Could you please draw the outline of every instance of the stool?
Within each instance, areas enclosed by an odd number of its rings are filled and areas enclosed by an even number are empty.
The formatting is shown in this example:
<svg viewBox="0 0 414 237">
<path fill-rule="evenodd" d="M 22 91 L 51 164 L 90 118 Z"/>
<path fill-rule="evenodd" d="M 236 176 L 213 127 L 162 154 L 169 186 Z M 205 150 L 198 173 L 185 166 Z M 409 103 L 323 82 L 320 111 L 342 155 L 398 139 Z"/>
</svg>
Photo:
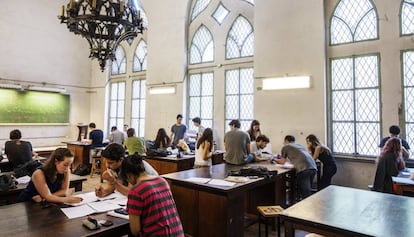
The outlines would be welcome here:
<svg viewBox="0 0 414 237">
<path fill-rule="evenodd" d="M 265 236 L 268 237 L 268 223 L 270 219 L 276 218 L 277 220 L 277 225 L 278 237 L 280 237 L 280 220 L 279 215 L 284 209 L 280 206 L 257 206 L 257 208 L 259 215 L 259 237 L 261 236 L 261 222 L 263 221 L 265 225 Z"/>
<path fill-rule="evenodd" d="M 92 157 L 92 162 L 90 176 L 92 178 L 95 172 L 100 172 L 101 174 L 102 162 L 102 158 L 100 157 Z M 100 165 L 101 166 L 97 167 L 97 161 L 99 161 Z"/>
</svg>

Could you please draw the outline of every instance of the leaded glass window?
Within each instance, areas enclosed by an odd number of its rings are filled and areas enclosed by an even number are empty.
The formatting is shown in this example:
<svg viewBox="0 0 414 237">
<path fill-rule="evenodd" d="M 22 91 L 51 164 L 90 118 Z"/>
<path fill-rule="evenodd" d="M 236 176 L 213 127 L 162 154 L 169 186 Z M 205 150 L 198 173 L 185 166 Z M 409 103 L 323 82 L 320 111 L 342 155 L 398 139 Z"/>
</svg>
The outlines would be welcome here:
<svg viewBox="0 0 414 237">
<path fill-rule="evenodd" d="M 255 5 L 255 1 L 253 0 L 243 0 L 253 5 Z"/>
<path fill-rule="evenodd" d="M 332 45 L 337 44 L 354 42 L 378 38 L 378 19 L 377 14 L 371 1 L 369 0 L 341 0 L 335 9 L 331 20 L 330 31 L 330 42 Z"/>
<path fill-rule="evenodd" d="M 109 113 L 109 125 L 108 123 L 109 128 L 113 126 L 117 126 L 118 128 L 122 128 L 124 123 L 124 119 L 125 101 L 125 82 L 113 82 L 110 86 L 110 99 L 109 104 L 110 102 Z"/>
<path fill-rule="evenodd" d="M 242 57 L 253 56 L 254 52 L 254 39 L 253 28 L 249 21 L 243 16 L 238 16 L 234 22 L 229 32 L 227 37 L 226 48 L 226 59 L 238 58 Z"/>
<path fill-rule="evenodd" d="M 405 120 L 405 133 L 408 144 L 414 144 L 414 50 L 403 52 L 403 76 L 404 98 Z"/>
<path fill-rule="evenodd" d="M 379 78 L 379 59 L 377 55 L 369 55 L 367 56 L 362 56 L 333 59 L 331 61 L 331 101 L 332 133 L 332 146 L 333 152 L 347 154 L 373 156 L 377 155 L 378 138 L 380 137 L 380 101 Z"/>
<path fill-rule="evenodd" d="M 202 11 L 206 9 L 211 0 L 196 0 L 196 2 L 195 2 L 191 16 L 191 21 L 193 21 Z"/>
<path fill-rule="evenodd" d="M 401 27 L 402 35 L 414 34 L 414 0 L 404 0 L 402 4 L 401 13 Z"/>
<path fill-rule="evenodd" d="M 134 128 L 138 137 L 144 137 L 145 133 L 145 114 L 146 86 L 146 80 L 135 80 L 132 82 L 132 86 L 131 117 L 131 127 Z"/>
<path fill-rule="evenodd" d="M 213 128 L 213 101 L 214 93 L 213 89 L 214 81 L 213 83 L 214 76 L 212 72 L 203 73 L 191 74 L 189 78 L 189 115 L 188 126 L 189 130 L 194 130 L 198 129 L 193 125 L 192 119 L 196 117 L 201 117 L 201 126 Z"/>
<path fill-rule="evenodd" d="M 112 61 L 112 75 L 126 74 L 126 58 L 124 48 L 123 50 L 122 46 L 118 46 L 115 53 L 115 60 Z"/>
<path fill-rule="evenodd" d="M 134 63 L 133 70 L 134 72 L 143 71 L 147 69 L 147 45 L 145 41 L 141 39 L 137 46 L 137 47 L 134 54 Z"/>
<path fill-rule="evenodd" d="M 225 86 L 225 125 L 226 131 L 229 131 L 228 123 L 233 119 L 239 119 L 241 123 L 241 130 L 248 130 L 251 122 L 254 118 L 253 109 L 254 103 L 254 81 L 253 68 L 245 68 L 243 69 L 239 69 L 226 71 Z"/>
<path fill-rule="evenodd" d="M 213 14 L 213 18 L 220 24 L 222 24 L 224 20 L 228 15 L 230 11 L 224 7 L 224 6 L 221 2 L 216 9 Z"/>
<path fill-rule="evenodd" d="M 211 34 L 209 30 L 203 24 L 197 31 L 194 35 L 191 45 L 190 50 L 190 64 L 193 64 L 205 62 L 212 62 L 214 58 L 214 42 Z"/>
</svg>

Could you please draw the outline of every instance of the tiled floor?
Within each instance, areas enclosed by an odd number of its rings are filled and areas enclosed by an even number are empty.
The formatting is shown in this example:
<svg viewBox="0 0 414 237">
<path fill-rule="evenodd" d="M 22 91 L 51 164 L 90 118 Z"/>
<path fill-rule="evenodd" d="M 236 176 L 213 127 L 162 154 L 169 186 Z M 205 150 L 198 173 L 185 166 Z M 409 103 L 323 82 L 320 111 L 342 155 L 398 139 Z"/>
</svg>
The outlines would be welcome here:
<svg viewBox="0 0 414 237">
<path fill-rule="evenodd" d="M 83 190 L 81 191 L 93 191 L 97 185 L 98 186 L 100 183 L 100 178 L 99 174 L 96 174 L 91 178 L 88 174 L 87 179 L 88 180 L 83 183 Z M 256 223 L 246 228 L 244 234 L 245 237 L 257 237 L 258 235 L 258 224 Z M 294 237 L 305 237 L 308 233 L 304 232 L 297 232 Z M 269 232 L 269 237 L 277 237 L 277 231 L 272 231 L 270 227 Z M 284 237 L 284 231 L 283 226 L 282 224 L 281 231 L 281 237 Z M 266 235 L 265 234 L 264 227 L 262 224 L 262 236 Z"/>
</svg>

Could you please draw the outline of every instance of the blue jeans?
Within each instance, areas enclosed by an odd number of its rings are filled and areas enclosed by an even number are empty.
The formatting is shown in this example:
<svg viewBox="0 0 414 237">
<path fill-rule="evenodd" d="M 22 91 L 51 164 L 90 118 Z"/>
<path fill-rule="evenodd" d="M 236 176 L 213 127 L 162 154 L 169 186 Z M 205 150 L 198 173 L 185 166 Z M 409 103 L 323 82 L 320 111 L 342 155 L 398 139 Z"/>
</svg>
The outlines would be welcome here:
<svg viewBox="0 0 414 237">
<path fill-rule="evenodd" d="M 245 163 L 249 163 L 253 162 L 254 158 L 254 155 L 252 154 L 248 154 L 245 158 L 245 160 L 244 158 Z"/>
<path fill-rule="evenodd" d="M 298 190 L 298 200 L 301 200 L 311 195 L 312 194 L 312 190 L 311 185 L 313 181 L 316 171 L 315 169 L 307 169 L 309 170 L 305 170 L 296 174 L 296 182 Z"/>
</svg>

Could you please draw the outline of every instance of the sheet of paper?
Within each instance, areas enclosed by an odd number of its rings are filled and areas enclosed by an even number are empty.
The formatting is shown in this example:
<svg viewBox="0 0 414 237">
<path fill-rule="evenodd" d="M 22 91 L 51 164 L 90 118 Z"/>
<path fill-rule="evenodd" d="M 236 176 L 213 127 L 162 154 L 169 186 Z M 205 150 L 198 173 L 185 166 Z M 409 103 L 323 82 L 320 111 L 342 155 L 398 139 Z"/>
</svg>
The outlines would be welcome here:
<svg viewBox="0 0 414 237">
<path fill-rule="evenodd" d="M 113 200 L 108 200 L 104 201 L 100 201 L 89 203 L 86 205 L 88 206 L 95 210 L 95 212 L 99 213 L 104 212 L 111 211 L 109 210 L 114 210 L 121 207 L 122 206 L 118 205 L 115 201 L 114 203 Z"/>
<path fill-rule="evenodd" d="M 92 214 L 96 212 L 94 209 L 87 205 L 81 205 L 83 206 L 69 207 L 65 208 L 61 208 L 62 212 L 70 219 L 86 216 Z"/>
<path fill-rule="evenodd" d="M 208 178 L 194 177 L 190 177 L 192 178 L 187 178 L 186 181 L 197 183 L 203 183 L 203 184 L 207 183 L 212 179 Z"/>
<path fill-rule="evenodd" d="M 210 179 L 212 180 L 208 182 L 208 184 L 222 186 L 226 186 L 230 187 L 236 185 L 236 183 L 232 182 L 224 181 L 226 180 L 216 179 Z"/>
<path fill-rule="evenodd" d="M 79 203 L 65 203 L 72 206 L 79 206 L 83 205 L 87 203 L 94 202 L 100 199 L 96 196 L 94 191 L 91 192 L 83 193 L 75 195 L 75 196 L 80 197 L 84 200 L 83 201 Z"/>
</svg>

